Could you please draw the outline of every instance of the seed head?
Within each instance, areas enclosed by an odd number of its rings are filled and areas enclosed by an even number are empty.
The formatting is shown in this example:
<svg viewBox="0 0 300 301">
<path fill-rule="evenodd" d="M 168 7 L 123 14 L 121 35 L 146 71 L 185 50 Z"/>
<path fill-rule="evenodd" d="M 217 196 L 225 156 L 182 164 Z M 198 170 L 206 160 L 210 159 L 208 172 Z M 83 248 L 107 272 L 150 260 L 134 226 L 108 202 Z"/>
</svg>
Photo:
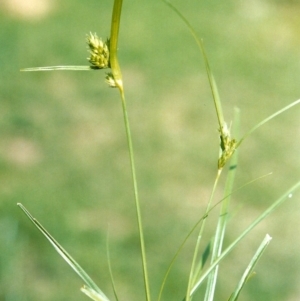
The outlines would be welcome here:
<svg viewBox="0 0 300 301">
<path fill-rule="evenodd" d="M 237 142 L 236 140 L 230 137 L 230 132 L 226 124 L 227 123 L 225 123 L 222 128 L 222 132 L 220 129 L 220 142 L 221 154 L 218 161 L 218 168 L 221 169 L 225 166 L 226 163 L 231 157 L 235 151 L 236 150 Z"/>
<path fill-rule="evenodd" d="M 90 33 L 87 37 L 87 43 L 89 47 L 90 56 L 91 57 L 87 58 L 92 65 L 96 68 L 101 69 L 110 67 L 109 60 L 109 39 L 105 42 L 103 42 L 101 38 L 98 38 L 97 34 L 92 34 L 90 31 Z"/>
</svg>

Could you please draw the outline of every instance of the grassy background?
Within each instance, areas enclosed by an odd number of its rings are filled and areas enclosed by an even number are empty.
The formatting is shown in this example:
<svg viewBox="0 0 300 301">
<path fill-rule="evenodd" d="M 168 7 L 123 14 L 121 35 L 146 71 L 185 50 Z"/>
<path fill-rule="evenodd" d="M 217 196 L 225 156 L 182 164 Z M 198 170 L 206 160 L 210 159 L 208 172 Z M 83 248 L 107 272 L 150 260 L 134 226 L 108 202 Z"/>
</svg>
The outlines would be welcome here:
<svg viewBox="0 0 300 301">
<path fill-rule="evenodd" d="M 19 73 L 21 67 L 87 64 L 86 57 L 85 35 L 91 30 L 106 39 L 109 33 L 112 2 L 89 0 L 41 1 L 23 1 L 1 0 L 0 5 L 0 134 L 0 300 L 10 301 L 87 300 L 78 290 L 82 283 L 18 209 L 15 203 L 22 202 L 91 275 L 103 290 L 112 297 L 106 257 L 106 236 L 109 229 L 112 264 L 121 300 L 143 300 L 143 286 L 132 187 L 120 101 L 116 90 L 108 88 L 103 82 L 104 72 Z M 160 283 L 171 257 L 191 227 L 202 214 L 214 180 L 218 151 L 217 122 L 201 55 L 183 23 L 161 1 L 124 1 L 119 48 L 133 136 L 153 297 L 157 295 Z M 299 1 L 217 1 L 173 0 L 203 38 L 223 103 L 227 122 L 231 121 L 235 105 L 241 109 L 241 129 L 242 133 L 267 116 L 300 97 L 300 18 Z M 299 178 L 299 108 L 295 108 L 262 127 L 244 142 L 240 150 L 240 161 L 236 187 L 271 171 L 272 175 L 242 189 L 235 194 L 232 205 L 233 212 L 225 244 L 230 243 L 256 216 Z M 257 275 L 249 282 L 240 300 L 298 300 L 300 275 L 299 209 L 298 194 L 254 230 L 222 264 L 217 299 L 226 301 L 264 234 L 269 233 L 274 239 L 257 268 Z M 184 294 L 194 241 L 190 240 L 173 270 L 164 295 L 164 300 L 180 300 Z M 216 209 L 208 221 L 206 241 L 212 236 L 217 214 Z"/>
</svg>

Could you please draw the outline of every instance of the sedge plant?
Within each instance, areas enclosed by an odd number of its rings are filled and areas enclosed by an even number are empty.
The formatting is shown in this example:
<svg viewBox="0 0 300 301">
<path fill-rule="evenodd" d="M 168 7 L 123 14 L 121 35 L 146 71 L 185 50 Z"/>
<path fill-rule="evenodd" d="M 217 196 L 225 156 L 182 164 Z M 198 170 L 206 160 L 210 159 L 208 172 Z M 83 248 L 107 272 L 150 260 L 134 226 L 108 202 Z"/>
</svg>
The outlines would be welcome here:
<svg viewBox="0 0 300 301">
<path fill-rule="evenodd" d="M 173 10 L 186 25 L 193 36 L 203 58 L 215 108 L 218 122 L 218 129 L 220 142 L 219 149 L 219 156 L 216 160 L 216 176 L 205 211 L 183 241 L 171 261 L 165 274 L 156 300 L 161 301 L 166 282 L 173 266 L 184 245 L 194 231 L 198 231 L 197 237 L 191 262 L 189 275 L 185 292 L 178 296 L 179 300 L 190 301 L 206 279 L 206 289 L 202 300 L 207 301 L 215 300 L 216 285 L 218 278 L 219 264 L 253 228 L 290 197 L 300 186 L 300 181 L 291 187 L 268 208 L 262 213 L 228 246 L 224 248 L 223 244 L 227 226 L 229 206 L 231 197 L 234 192 L 234 184 L 238 162 L 238 150 L 247 137 L 264 124 L 289 109 L 300 103 L 300 99 L 281 109 L 257 124 L 239 139 L 239 110 L 235 108 L 235 117 L 233 122 L 230 126 L 225 121 L 220 98 L 215 80 L 211 70 L 203 42 L 198 36 L 189 22 L 176 7 L 167 0 L 161 0 Z M 146 301 L 152 300 L 148 269 L 144 235 L 137 180 L 132 139 L 127 109 L 122 73 L 118 58 L 118 41 L 123 0 L 114 0 L 112 13 L 110 37 L 105 41 L 98 37 L 96 33 L 90 33 L 87 37 L 87 42 L 90 54 L 89 58 L 90 66 L 57 66 L 30 68 L 22 69 L 22 71 L 53 71 L 57 70 L 94 71 L 102 69 L 109 69 L 106 75 L 106 81 L 109 86 L 119 91 L 124 120 L 132 178 L 140 246 L 145 296 Z M 32 215 L 21 203 L 17 204 L 38 229 L 48 240 L 59 254 L 71 267 L 77 273 L 85 284 L 80 290 L 94 301 L 107 301 L 111 300 L 106 295 L 77 262 Z M 237 300 L 243 288 L 252 274 L 254 267 L 271 241 L 271 237 L 267 233 L 245 270 L 236 288 L 231 294 L 228 300 L 232 301 Z M 214 237 L 202 248 L 202 239 L 205 228 L 206 221 L 211 211 L 215 209 L 217 205 L 221 207 Z M 224 197 L 220 200 L 215 201 L 215 193 L 225 166 L 229 166 L 224 191 Z M 119 299 L 112 271 L 108 248 L 108 256 L 109 268 L 115 299 Z M 204 264 L 208 262 L 208 267 L 204 270 Z"/>
</svg>

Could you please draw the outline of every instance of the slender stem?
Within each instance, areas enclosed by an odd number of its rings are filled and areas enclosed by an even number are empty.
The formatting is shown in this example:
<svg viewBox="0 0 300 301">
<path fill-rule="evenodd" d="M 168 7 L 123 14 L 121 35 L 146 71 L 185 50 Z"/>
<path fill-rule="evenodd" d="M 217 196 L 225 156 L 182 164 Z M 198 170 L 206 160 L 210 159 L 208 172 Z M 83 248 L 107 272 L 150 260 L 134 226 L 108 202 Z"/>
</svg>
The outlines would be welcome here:
<svg viewBox="0 0 300 301">
<path fill-rule="evenodd" d="M 112 16 L 111 25 L 110 47 L 110 63 L 112 72 L 117 86 L 122 94 L 123 92 L 123 84 L 121 70 L 119 64 L 117 55 L 118 39 L 119 30 L 120 24 L 120 20 L 122 8 L 122 4 L 123 0 L 115 0 L 114 3 Z"/>
<path fill-rule="evenodd" d="M 300 99 L 299 99 L 295 101 L 281 109 L 263 120 L 257 124 L 251 129 L 241 138 L 236 147 L 237 148 L 245 139 L 247 137 L 251 134 L 257 129 L 264 124 L 277 116 L 281 114 L 285 111 L 300 103 Z"/>
<path fill-rule="evenodd" d="M 140 240 L 140 244 L 142 260 L 144 281 L 146 297 L 146 301 L 151 301 L 150 292 L 150 288 L 149 284 L 147 264 L 145 246 L 143 230 L 141 213 L 140 206 L 136 174 L 134 158 L 134 155 L 130 128 L 128 116 L 126 105 L 125 97 L 123 92 L 121 92 L 122 102 L 123 113 L 126 132 L 129 151 L 133 183 L 136 209 Z"/>
<path fill-rule="evenodd" d="M 190 292 L 190 296 L 192 297 L 193 295 L 197 290 L 201 284 L 206 278 L 208 275 L 220 262 L 229 252 L 233 250 L 240 241 L 258 224 L 276 209 L 280 205 L 285 201 L 291 198 L 293 193 L 298 189 L 300 188 L 300 181 L 299 181 L 285 192 L 285 193 L 270 206 L 250 224 L 233 242 L 229 245 L 209 268 L 205 271 L 201 277 L 193 287 Z"/>
<path fill-rule="evenodd" d="M 134 155 L 129 120 L 128 116 L 126 103 L 123 86 L 122 76 L 121 71 L 118 60 L 117 53 L 118 37 L 120 21 L 122 6 L 122 0 L 115 0 L 113 9 L 112 18 L 111 28 L 110 45 L 110 64 L 116 85 L 120 91 L 122 103 L 123 114 L 126 133 L 129 152 L 131 168 L 133 184 L 137 217 L 138 229 L 139 229 L 140 243 L 142 261 L 144 281 L 146 297 L 146 301 L 151 301 L 150 294 L 150 289 L 148 277 L 148 273 L 146 255 L 142 221 L 139 198 L 138 189 L 134 159 Z"/>
<path fill-rule="evenodd" d="M 192 288 L 194 285 L 194 280 L 196 263 L 199 251 L 200 243 L 205 226 L 205 221 L 207 220 L 203 220 L 198 236 L 195 248 L 193 257 L 192 264 L 190 271 L 189 279 L 187 289 L 185 300 L 186 301 L 190 301 Z M 215 180 L 211 195 L 207 205 L 205 214 L 207 215 L 210 210 L 212 200 L 218 183 L 221 175 L 222 169 L 219 169 Z"/>
<path fill-rule="evenodd" d="M 196 42 L 203 56 L 205 64 L 207 74 L 212 94 L 216 111 L 218 121 L 221 133 L 223 134 L 224 118 L 221 104 L 216 84 L 209 64 L 207 55 L 204 46 L 202 39 L 199 39 L 194 29 L 190 23 L 184 15 L 171 3 L 167 0 L 161 0 L 164 2 L 178 15 L 187 26 L 189 30 Z"/>
<path fill-rule="evenodd" d="M 266 235 L 264 239 L 257 250 L 246 269 L 240 281 L 239 282 L 237 287 L 228 300 L 229 301 L 234 301 L 238 300 L 239 295 L 241 291 L 247 282 L 251 277 L 254 269 L 257 263 L 268 246 L 272 238 L 269 234 L 266 234 Z"/>
<path fill-rule="evenodd" d="M 59 70 L 72 71 L 83 71 L 100 70 L 89 66 L 50 66 L 46 67 L 34 67 L 21 69 L 19 70 L 23 72 L 40 71 L 55 71 Z"/>
<path fill-rule="evenodd" d="M 211 264 L 219 257 L 222 251 L 222 248 L 225 235 L 227 221 L 228 219 L 228 209 L 231 197 L 233 190 L 233 186 L 236 173 L 236 169 L 238 160 L 238 151 L 236 150 L 233 155 L 231 159 L 230 166 L 227 176 L 224 193 L 224 199 L 222 203 L 215 236 L 211 257 Z M 210 301 L 214 299 L 215 289 L 217 281 L 218 273 L 219 266 L 217 265 L 213 271 L 209 274 L 206 291 L 204 301 Z M 234 125 L 233 131 L 235 136 L 237 136 L 240 122 L 239 121 L 239 110 L 235 108 L 235 116 L 233 125 Z"/>
</svg>

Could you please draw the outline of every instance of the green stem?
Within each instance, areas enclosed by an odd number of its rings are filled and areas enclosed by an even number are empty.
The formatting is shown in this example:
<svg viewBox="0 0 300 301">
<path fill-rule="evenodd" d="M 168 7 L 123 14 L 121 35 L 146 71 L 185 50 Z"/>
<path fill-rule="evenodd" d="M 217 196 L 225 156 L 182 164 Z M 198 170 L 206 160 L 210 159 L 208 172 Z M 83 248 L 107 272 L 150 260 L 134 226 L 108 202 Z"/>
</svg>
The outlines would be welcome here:
<svg viewBox="0 0 300 301">
<path fill-rule="evenodd" d="M 198 236 L 196 244 L 192 261 L 187 289 L 185 300 L 186 301 L 190 301 L 191 299 L 191 295 L 192 287 L 194 286 L 195 270 L 197 260 L 200 246 L 200 242 L 202 237 L 205 226 L 206 218 L 202 223 Z M 220 169 L 217 174 L 212 191 L 211 195 L 206 208 L 205 215 L 207 215 L 210 210 L 213 197 L 222 172 L 222 169 Z"/>
<path fill-rule="evenodd" d="M 251 134 L 257 129 L 261 126 L 269 121 L 274 118 L 281 114 L 287 110 L 300 103 L 300 99 L 299 99 L 295 101 L 281 109 L 263 120 L 257 124 L 244 135 L 240 140 L 236 146 L 237 149 L 241 143 Z"/>
<path fill-rule="evenodd" d="M 194 29 L 190 23 L 182 13 L 171 3 L 167 0 L 161 0 L 164 2 L 178 15 L 187 26 L 191 34 L 195 40 L 203 56 L 205 64 L 207 74 L 212 94 L 216 111 L 218 121 L 220 129 L 220 131 L 224 136 L 223 129 L 224 123 L 224 118 L 220 99 L 215 80 L 212 73 L 202 39 L 199 39 Z"/>
<path fill-rule="evenodd" d="M 142 222 L 139 198 L 138 189 L 134 159 L 134 155 L 129 121 L 126 103 L 123 86 L 122 75 L 118 60 L 117 53 L 118 37 L 120 21 L 122 6 L 122 0 L 115 0 L 113 9 L 111 26 L 110 47 L 110 64 L 112 72 L 116 85 L 120 91 L 122 103 L 123 114 L 126 133 L 129 152 L 132 175 L 133 184 L 137 217 L 138 229 L 139 229 L 140 243 L 142 261 L 144 281 L 146 297 L 146 301 L 151 301 L 150 294 L 150 289 L 148 277 L 148 273 L 146 255 Z"/>
<path fill-rule="evenodd" d="M 238 163 L 237 154 L 237 149 L 232 156 L 225 186 L 224 197 L 221 208 L 216 230 L 211 257 L 211 264 L 221 255 L 223 243 L 225 235 L 226 227 L 228 219 L 228 210 L 231 197 L 233 190 L 233 186 L 236 173 L 237 161 Z M 205 296 L 204 300 L 206 301 L 213 300 L 214 298 L 215 291 L 218 274 L 218 264 L 210 274 L 208 278 L 207 287 Z M 235 108 L 235 116 L 233 125 L 234 125 L 233 131 L 235 136 L 239 135 L 238 134 L 239 124 L 239 110 Z"/>
<path fill-rule="evenodd" d="M 193 287 L 190 292 L 190 296 L 191 298 L 198 289 L 202 283 L 207 277 L 211 272 L 229 252 L 231 252 L 242 239 L 258 224 L 263 220 L 276 209 L 280 205 L 285 201 L 291 198 L 293 193 L 298 189 L 300 188 L 300 181 L 299 181 L 285 192 L 285 193 L 270 206 L 257 218 L 230 244 L 222 253 L 210 267 L 205 271 L 201 277 Z"/>
<path fill-rule="evenodd" d="M 131 134 L 126 104 L 125 97 L 122 89 L 121 95 L 124 120 L 129 151 L 133 183 L 136 209 L 138 226 L 139 230 L 140 242 L 141 254 L 142 258 L 143 272 L 145 288 L 146 298 L 147 301 L 151 301 L 150 294 L 150 289 L 148 277 L 148 273 L 146 255 L 145 247 L 143 230 L 141 213 L 140 206 L 136 174 L 134 158 L 134 154 L 133 150 Z"/>
<path fill-rule="evenodd" d="M 122 94 L 123 92 L 123 84 L 121 70 L 119 64 L 117 55 L 118 39 L 119 30 L 120 24 L 120 20 L 122 8 L 122 4 L 123 0 L 115 0 L 114 3 L 112 16 L 111 25 L 110 48 L 110 64 L 113 75 L 117 86 Z"/>
</svg>

